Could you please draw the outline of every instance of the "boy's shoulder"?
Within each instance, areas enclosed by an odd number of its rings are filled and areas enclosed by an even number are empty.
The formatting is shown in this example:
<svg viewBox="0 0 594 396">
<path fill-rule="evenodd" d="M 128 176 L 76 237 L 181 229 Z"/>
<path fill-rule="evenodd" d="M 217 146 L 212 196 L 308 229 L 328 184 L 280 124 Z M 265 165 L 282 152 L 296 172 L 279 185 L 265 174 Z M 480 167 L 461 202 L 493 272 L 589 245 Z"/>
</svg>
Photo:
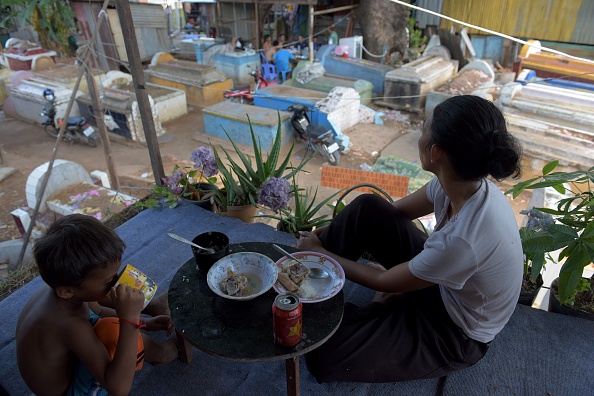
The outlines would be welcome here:
<svg viewBox="0 0 594 396">
<path fill-rule="evenodd" d="M 54 334 L 59 335 L 63 335 L 68 332 L 68 328 L 72 327 L 77 328 L 85 323 L 85 317 L 88 317 L 88 306 L 85 302 L 81 305 L 80 309 L 68 310 L 61 306 L 52 289 L 44 285 L 29 300 L 21 312 L 17 325 L 17 343 L 19 333 L 26 338 L 34 334 L 38 331 L 43 332 L 43 336 L 50 337 Z"/>
</svg>

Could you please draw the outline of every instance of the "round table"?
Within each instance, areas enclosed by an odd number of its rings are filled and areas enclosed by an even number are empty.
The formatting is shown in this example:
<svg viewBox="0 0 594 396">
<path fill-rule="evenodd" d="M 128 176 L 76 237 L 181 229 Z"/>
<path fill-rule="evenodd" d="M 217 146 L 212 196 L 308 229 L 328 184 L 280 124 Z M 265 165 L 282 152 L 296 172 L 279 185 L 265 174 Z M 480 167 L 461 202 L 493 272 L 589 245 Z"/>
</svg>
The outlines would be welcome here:
<svg viewBox="0 0 594 396">
<path fill-rule="evenodd" d="M 344 304 L 344 296 L 342 291 L 332 298 L 318 303 L 303 303 L 303 339 L 293 347 L 282 346 L 274 342 L 272 320 L 272 303 L 278 294 L 272 289 L 255 299 L 246 301 L 234 301 L 223 298 L 211 291 L 206 282 L 206 276 L 197 270 L 193 257 L 182 265 L 173 278 L 169 288 L 168 297 L 172 320 L 175 326 L 180 347 L 180 358 L 187 363 L 192 359 L 191 350 L 183 349 L 184 339 L 200 350 L 207 353 L 235 361 L 254 362 L 285 360 L 287 371 L 287 391 L 289 395 L 299 395 L 299 356 L 312 350 L 324 343 L 337 329 L 342 319 Z M 268 242 L 249 242 L 237 244 L 231 244 L 229 253 L 250 251 L 263 254 L 276 261 L 282 257 Z M 298 250 L 288 246 L 280 245 L 286 250 L 292 253 Z"/>
</svg>

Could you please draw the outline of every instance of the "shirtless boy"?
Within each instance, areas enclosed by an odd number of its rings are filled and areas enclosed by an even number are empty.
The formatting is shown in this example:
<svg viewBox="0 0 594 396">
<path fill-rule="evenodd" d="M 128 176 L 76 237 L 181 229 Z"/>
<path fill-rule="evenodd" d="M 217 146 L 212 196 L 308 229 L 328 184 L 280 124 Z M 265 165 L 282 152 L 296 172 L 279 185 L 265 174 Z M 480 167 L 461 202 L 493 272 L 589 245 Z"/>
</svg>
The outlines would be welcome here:
<svg viewBox="0 0 594 396">
<path fill-rule="evenodd" d="M 143 292 L 121 284 L 114 288 L 117 279 L 125 244 L 113 230 L 91 216 L 81 215 L 71 215 L 59 219 L 51 225 L 46 235 L 39 239 L 34 246 L 34 255 L 42 278 L 46 283 L 33 295 L 24 308 L 17 323 L 16 334 L 16 346 L 18 367 L 22 377 L 31 390 L 37 395 L 76 395 L 87 394 L 102 395 L 107 394 L 122 395 L 130 393 L 135 371 L 141 368 L 144 361 L 163 364 L 177 358 L 177 349 L 173 338 L 160 345 L 138 330 L 145 325 L 147 330 L 173 330 L 170 318 L 164 315 L 141 319 L 140 315 L 144 304 Z M 104 307 L 95 301 L 104 300 L 109 291 L 113 308 Z"/>
</svg>

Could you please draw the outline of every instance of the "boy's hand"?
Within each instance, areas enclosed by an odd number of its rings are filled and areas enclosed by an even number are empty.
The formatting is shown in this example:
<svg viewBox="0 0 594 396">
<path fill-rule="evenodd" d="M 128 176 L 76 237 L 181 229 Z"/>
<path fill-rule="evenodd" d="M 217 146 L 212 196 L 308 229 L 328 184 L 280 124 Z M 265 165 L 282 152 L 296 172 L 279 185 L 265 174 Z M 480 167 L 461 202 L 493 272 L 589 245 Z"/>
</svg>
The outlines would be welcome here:
<svg viewBox="0 0 594 396">
<path fill-rule="evenodd" d="M 163 330 L 167 331 L 167 336 L 170 336 L 174 329 L 173 323 L 170 317 L 165 315 L 161 315 L 147 318 L 143 318 L 143 323 L 147 325 L 146 330 L 151 331 L 159 331 Z"/>
<path fill-rule="evenodd" d="M 138 323 L 140 319 L 140 313 L 143 308 L 145 299 L 144 295 L 141 291 L 120 283 L 116 288 L 112 287 L 110 296 L 118 317 L 136 323 Z"/>
</svg>

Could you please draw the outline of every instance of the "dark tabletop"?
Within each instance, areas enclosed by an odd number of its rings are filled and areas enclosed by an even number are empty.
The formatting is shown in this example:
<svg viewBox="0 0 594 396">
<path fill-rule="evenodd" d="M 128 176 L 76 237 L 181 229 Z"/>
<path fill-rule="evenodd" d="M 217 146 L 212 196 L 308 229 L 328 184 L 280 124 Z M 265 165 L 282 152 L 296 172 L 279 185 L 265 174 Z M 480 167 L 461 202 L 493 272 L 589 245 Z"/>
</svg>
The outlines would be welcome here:
<svg viewBox="0 0 594 396">
<path fill-rule="evenodd" d="M 232 301 L 216 295 L 207 285 L 206 277 L 197 270 L 193 257 L 179 269 L 171 281 L 168 294 L 171 317 L 175 326 L 193 346 L 204 352 L 233 360 L 246 361 L 267 361 L 282 360 L 301 355 L 316 348 L 328 339 L 338 327 L 342 319 L 344 303 L 344 295 L 342 291 L 332 298 L 318 303 L 303 303 L 303 339 L 294 347 L 286 347 L 276 344 L 273 337 L 272 312 L 272 304 L 278 293 L 273 289 L 252 300 L 244 301 Z M 272 248 L 272 244 L 265 242 L 250 242 L 238 244 L 231 244 L 229 253 L 248 251 L 261 253 L 276 261 L 283 256 Z M 280 245 L 286 250 L 292 253 L 298 250 L 288 246 Z"/>
</svg>

